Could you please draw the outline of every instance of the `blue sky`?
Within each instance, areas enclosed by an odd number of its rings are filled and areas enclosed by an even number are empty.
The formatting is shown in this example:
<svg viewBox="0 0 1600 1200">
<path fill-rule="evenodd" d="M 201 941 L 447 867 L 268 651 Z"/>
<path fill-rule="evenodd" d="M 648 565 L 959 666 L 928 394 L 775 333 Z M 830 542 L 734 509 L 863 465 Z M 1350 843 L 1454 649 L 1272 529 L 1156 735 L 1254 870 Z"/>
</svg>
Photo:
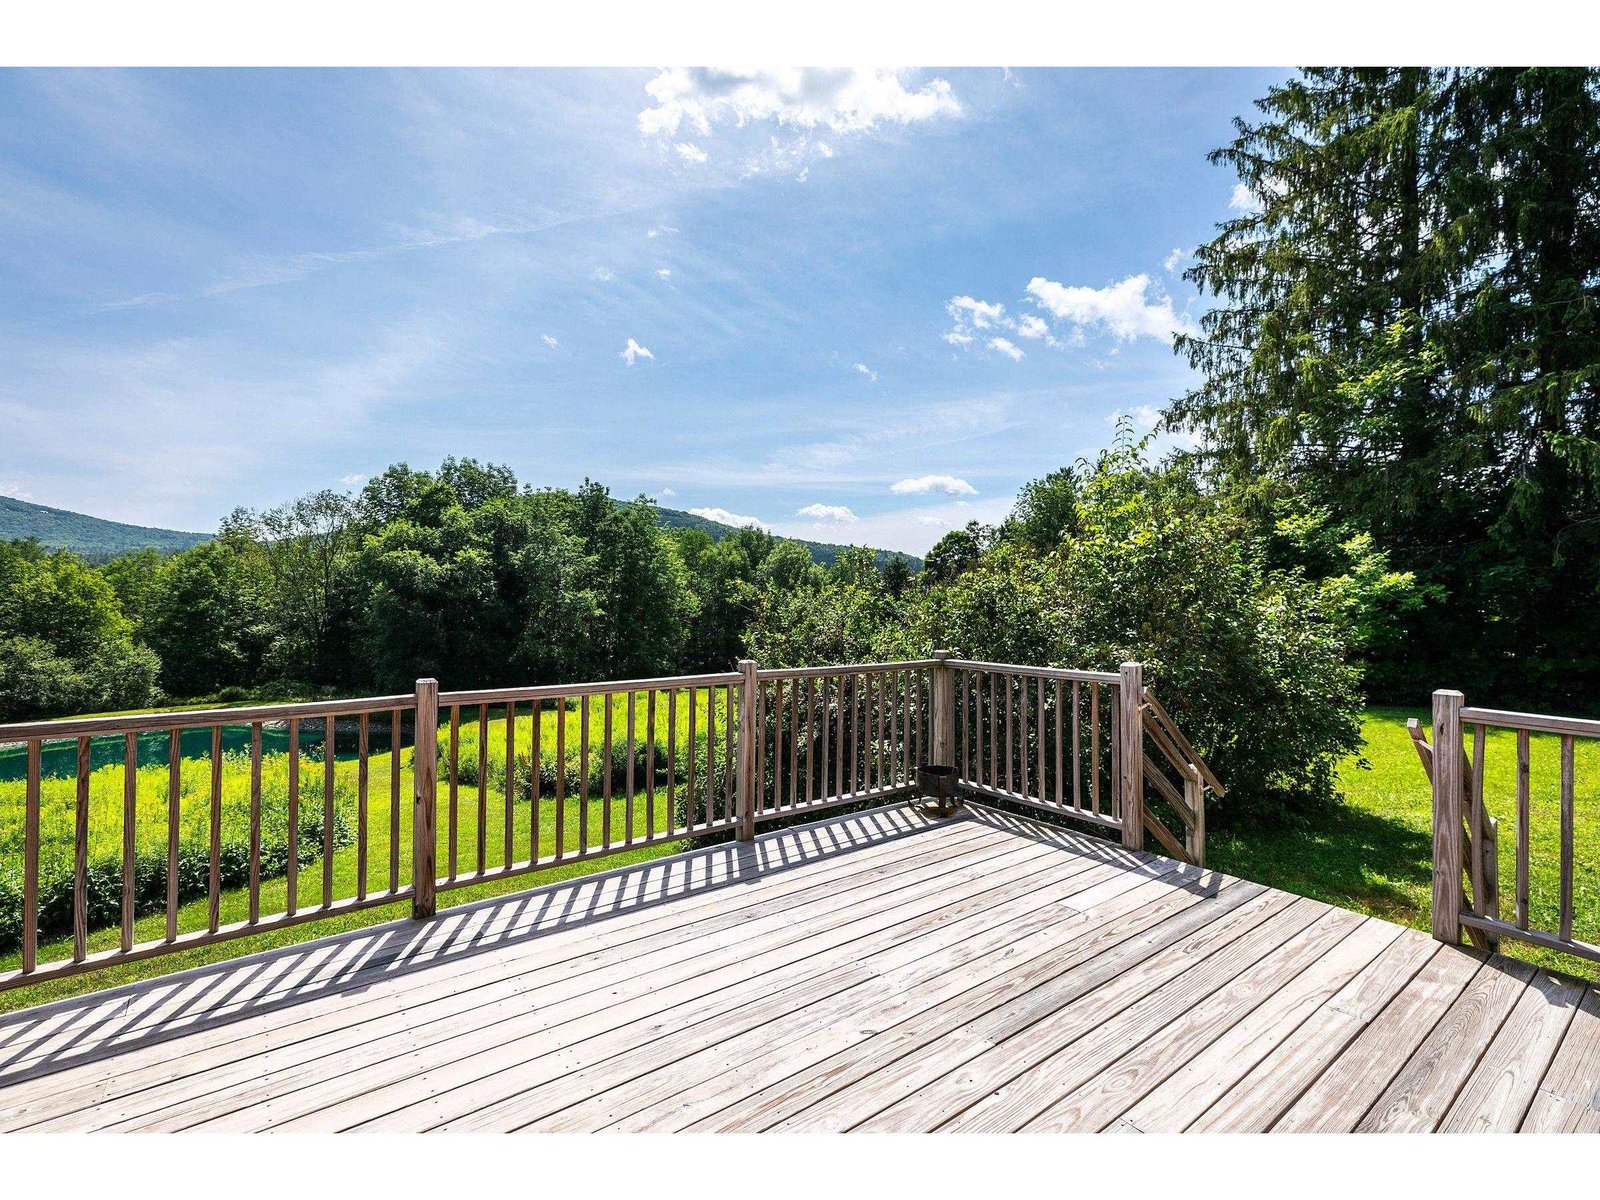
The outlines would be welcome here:
<svg viewBox="0 0 1600 1200">
<path fill-rule="evenodd" d="M 1108 442 L 1117 412 L 1142 422 L 1188 378 L 1169 341 L 1201 308 L 1179 276 L 1185 254 L 1237 204 L 1232 176 L 1204 160 L 1281 71 L 961 70 L 736 73 L 645 69 L 632 71 L 0 71 L 0 493 L 133 522 L 207 530 L 236 505 L 266 506 L 319 487 L 351 487 L 394 460 L 431 467 L 449 453 L 507 462 L 525 482 L 571 487 L 587 476 L 674 507 L 754 517 L 780 533 L 922 551 L 950 526 L 1002 517 L 1021 484 Z"/>
</svg>

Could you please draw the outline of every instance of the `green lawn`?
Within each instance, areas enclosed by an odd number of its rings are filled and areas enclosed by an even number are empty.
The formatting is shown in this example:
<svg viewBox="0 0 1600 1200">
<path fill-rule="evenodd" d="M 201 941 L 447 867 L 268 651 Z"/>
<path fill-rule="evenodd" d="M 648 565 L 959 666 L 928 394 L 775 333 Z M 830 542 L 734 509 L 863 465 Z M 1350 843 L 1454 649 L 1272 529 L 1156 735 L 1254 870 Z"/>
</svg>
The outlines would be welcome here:
<svg viewBox="0 0 1600 1200">
<path fill-rule="evenodd" d="M 1208 863 L 1222 871 L 1426 930 L 1430 903 L 1430 792 L 1404 727 L 1408 711 L 1372 708 L 1364 718 L 1367 769 L 1352 758 L 1340 771 L 1347 803 L 1302 830 L 1212 835 Z M 406 910 L 402 903 L 1 994 L 1 1011 L 394 919 Z M 1558 739 L 1532 739 L 1532 925 L 1555 927 Z M 1576 935 L 1600 941 L 1600 746 L 1578 743 Z M 1515 735 L 1493 735 L 1488 748 L 1485 797 L 1491 812 L 1501 818 L 1503 914 L 1514 912 Z M 592 863 L 575 863 L 532 875 L 441 894 L 441 904 L 456 904 L 673 852 L 681 843 L 667 843 Z M 385 751 L 370 758 L 369 887 L 379 891 L 387 882 L 389 756 Z M 488 782 L 486 841 L 491 865 L 502 861 L 504 717 L 494 713 L 488 740 Z M 475 867 L 477 790 L 464 782 L 458 789 L 458 853 L 463 874 Z M 97 770 L 92 796 L 116 815 L 101 836 L 120 846 L 120 767 Z M 353 828 L 355 764 L 342 758 L 336 767 L 336 795 L 342 823 Z M 354 845 L 334 855 L 334 896 L 354 895 L 358 863 Z M 402 750 L 402 880 L 409 869 L 411 750 Z M 1592 965 L 1507 942 L 1505 951 L 1594 978 Z M 206 763 L 191 759 L 184 774 L 186 827 L 189 806 L 205 801 Z M 303 908 L 321 900 L 321 863 L 300 868 L 299 897 Z M 307 761 L 302 769 L 303 806 L 320 808 L 321 763 Z M 140 771 L 140 810 L 164 793 L 165 769 Z M 554 800 L 547 795 L 540 804 L 540 853 L 554 853 Z M 527 855 L 530 810 L 526 798 L 513 805 L 517 858 Z M 282 911 L 286 885 L 281 878 L 262 885 L 262 913 Z M 18 808 L 8 785 L 0 784 L 0 840 L 7 836 Z M 224 894 L 222 922 L 243 920 L 247 895 L 237 888 Z M 179 924 L 185 929 L 204 928 L 207 907 L 202 900 L 184 906 Z M 566 845 L 575 849 L 580 802 L 569 794 L 565 807 Z M 554 759 L 555 713 L 544 711 L 540 754 Z M 441 773 L 440 870 L 447 861 L 447 786 Z M 164 919 L 159 913 L 138 922 L 136 941 L 160 937 Z M 462 761 L 476 763 L 476 743 L 467 731 L 475 712 L 463 714 Z M 60 938 L 40 946 L 41 963 L 68 955 L 71 942 Z M 46 787 L 53 808 L 71 804 L 70 780 Z M 680 773 L 687 754 L 685 703 L 680 699 L 677 755 Z M 569 757 L 577 743 L 580 713 L 576 706 L 565 713 Z M 237 766 L 231 763 L 225 811 L 237 820 Z M 112 927 L 90 935 L 90 950 L 115 946 L 118 932 Z M 591 841 L 597 841 L 603 810 L 597 794 L 589 801 Z M 526 711 L 517 719 L 517 744 L 527 748 L 533 732 Z M 590 711 L 592 737 L 603 729 L 603 711 L 595 700 Z M 665 742 L 665 699 L 658 699 L 656 739 Z M 664 828 L 667 806 L 663 797 L 656 806 L 655 828 Z M 705 736 L 704 696 L 696 712 L 697 737 Z M 612 830 L 621 836 L 622 805 L 613 803 Z M 625 714 L 614 709 L 612 727 L 620 740 Z M 0 958 L 0 971 L 17 966 L 16 953 Z M 644 739 L 642 702 L 636 720 L 637 737 Z M 59 812 L 46 826 L 60 830 L 65 817 Z M 726 728 L 719 703 L 716 729 Z M 636 832 L 645 826 L 641 802 Z M 62 850 L 58 834 L 48 845 Z"/>
<path fill-rule="evenodd" d="M 1341 765 L 1340 784 L 1347 803 L 1304 830 L 1216 834 L 1208 843 L 1208 864 L 1225 872 L 1423 929 L 1429 928 L 1431 908 L 1431 792 L 1404 725 L 1408 716 L 1428 720 L 1425 712 L 1373 707 L 1363 717 L 1366 769 L 1354 758 Z M 1535 735 L 1530 745 L 1530 926 L 1553 931 L 1557 925 L 1559 738 Z M 1600 941 L 1600 744 L 1577 741 L 1574 864 L 1575 936 L 1591 942 Z M 1515 733 L 1490 734 L 1485 757 L 1485 806 L 1500 822 L 1500 890 L 1503 919 L 1515 919 Z M 1598 976 L 1594 964 L 1506 941 L 1503 952 L 1590 978 Z"/>
</svg>

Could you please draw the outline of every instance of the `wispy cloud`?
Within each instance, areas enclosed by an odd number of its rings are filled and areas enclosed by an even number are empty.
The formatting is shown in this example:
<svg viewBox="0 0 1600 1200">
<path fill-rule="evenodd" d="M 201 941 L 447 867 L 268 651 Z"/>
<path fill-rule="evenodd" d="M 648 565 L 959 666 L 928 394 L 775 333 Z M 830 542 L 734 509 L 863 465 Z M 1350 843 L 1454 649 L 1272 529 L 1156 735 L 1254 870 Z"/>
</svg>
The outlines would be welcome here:
<svg viewBox="0 0 1600 1200">
<path fill-rule="evenodd" d="M 796 516 L 810 517 L 820 522 L 840 524 L 854 524 L 860 519 L 849 507 L 841 505 L 828 505 L 820 503 L 811 503 L 797 510 Z"/>
<path fill-rule="evenodd" d="M 924 495 L 936 492 L 951 496 L 976 495 L 978 490 L 965 480 L 955 476 L 946 474 L 932 474 L 911 478 L 903 479 L 893 484 L 890 489 L 892 493 L 902 495 Z"/>
<path fill-rule="evenodd" d="M 591 279 L 596 282 L 607 283 L 614 281 L 616 277 L 614 272 L 608 267 L 601 266 L 595 268 L 591 273 Z"/>
<path fill-rule="evenodd" d="M 625 362 L 627 366 L 632 367 L 639 359 L 655 360 L 652 352 L 638 343 L 634 338 L 628 337 L 626 347 L 618 354 Z"/>
<path fill-rule="evenodd" d="M 557 338 L 547 333 L 540 336 L 542 341 L 547 347 L 553 349 L 558 349 L 560 344 Z"/>
<path fill-rule="evenodd" d="M 946 80 L 937 78 L 919 87 L 907 87 L 901 72 L 881 69 L 848 68 L 844 69 L 804 68 L 744 71 L 709 68 L 673 68 L 662 70 L 645 85 L 652 104 L 637 116 L 640 132 L 675 134 L 685 125 L 708 137 L 716 125 L 768 122 L 808 130 L 825 127 L 840 135 L 870 130 L 880 123 L 907 124 L 939 117 L 959 116 L 963 108 Z"/>
<path fill-rule="evenodd" d="M 878 382 L 879 377 L 877 373 L 861 362 L 857 362 L 853 364 L 853 369 L 858 373 L 866 377 L 869 381 L 874 383 Z"/>
<path fill-rule="evenodd" d="M 677 142 L 674 148 L 679 157 L 685 161 L 697 164 L 705 164 L 708 160 L 708 153 L 696 144 L 688 142 Z"/>
<path fill-rule="evenodd" d="M 655 273 L 661 279 L 665 280 L 670 278 L 672 274 L 672 270 L 669 268 L 658 268 Z"/>
<path fill-rule="evenodd" d="M 1006 337 L 993 337 L 987 343 L 988 348 L 1004 355 L 1014 361 L 1020 361 L 1024 356 L 1025 352 Z"/>
<path fill-rule="evenodd" d="M 688 511 L 693 514 L 715 522 L 740 528 L 753 526 L 762 527 L 766 524 L 756 517 L 737 514 L 721 507 L 695 507 Z"/>
</svg>

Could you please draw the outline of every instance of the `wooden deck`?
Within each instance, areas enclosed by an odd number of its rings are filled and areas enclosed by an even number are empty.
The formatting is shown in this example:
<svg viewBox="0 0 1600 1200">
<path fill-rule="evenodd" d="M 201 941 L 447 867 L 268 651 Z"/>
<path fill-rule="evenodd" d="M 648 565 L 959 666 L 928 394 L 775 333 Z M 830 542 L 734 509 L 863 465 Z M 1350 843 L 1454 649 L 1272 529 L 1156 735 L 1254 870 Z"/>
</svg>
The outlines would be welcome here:
<svg viewBox="0 0 1600 1200">
<path fill-rule="evenodd" d="M 455 910 L 425 924 L 402 922 L 0 1018 L 0 1130 L 462 1130 L 1275 1131 L 1600 1130 L 1600 991 L 1511 960 L 1443 946 L 1418 931 L 982 809 L 938 823 L 898 807 L 821 822 Z"/>
</svg>

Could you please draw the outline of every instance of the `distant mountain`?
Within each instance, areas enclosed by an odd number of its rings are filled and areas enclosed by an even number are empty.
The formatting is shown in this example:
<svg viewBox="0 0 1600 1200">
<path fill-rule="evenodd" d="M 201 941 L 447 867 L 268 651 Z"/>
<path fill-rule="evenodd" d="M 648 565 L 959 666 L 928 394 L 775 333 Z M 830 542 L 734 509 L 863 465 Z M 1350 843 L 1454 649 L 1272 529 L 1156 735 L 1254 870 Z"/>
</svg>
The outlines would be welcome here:
<svg viewBox="0 0 1600 1200">
<path fill-rule="evenodd" d="M 658 506 L 657 511 L 663 525 L 672 528 L 689 528 L 702 530 L 715 541 L 737 531 L 735 527 L 688 512 Z M 825 566 L 832 565 L 846 546 L 783 537 L 779 540 L 793 541 L 808 548 L 815 562 Z M 923 559 L 909 554 L 874 548 L 875 561 L 881 570 L 894 558 L 903 558 L 914 572 L 923 568 Z"/>
<path fill-rule="evenodd" d="M 211 535 L 126 524 L 0 496 L 0 541 L 31 538 L 48 547 L 72 550 L 92 560 L 103 560 L 138 549 L 151 548 L 170 554 L 209 540 Z M 662 523 L 669 528 L 696 528 L 717 540 L 737 531 L 734 527 L 679 510 L 657 508 Z M 789 538 L 806 547 L 817 563 L 831 566 L 845 546 Z M 913 570 L 921 570 L 923 560 L 911 555 L 875 549 L 876 561 L 881 569 L 894 557 L 904 558 Z"/>
<path fill-rule="evenodd" d="M 92 560 L 101 560 L 142 548 L 153 548 L 166 553 L 180 551 L 209 540 L 211 535 L 131 525 L 31 503 L 0 495 L 0 541 L 32 538 L 48 548 L 72 550 Z"/>
</svg>

